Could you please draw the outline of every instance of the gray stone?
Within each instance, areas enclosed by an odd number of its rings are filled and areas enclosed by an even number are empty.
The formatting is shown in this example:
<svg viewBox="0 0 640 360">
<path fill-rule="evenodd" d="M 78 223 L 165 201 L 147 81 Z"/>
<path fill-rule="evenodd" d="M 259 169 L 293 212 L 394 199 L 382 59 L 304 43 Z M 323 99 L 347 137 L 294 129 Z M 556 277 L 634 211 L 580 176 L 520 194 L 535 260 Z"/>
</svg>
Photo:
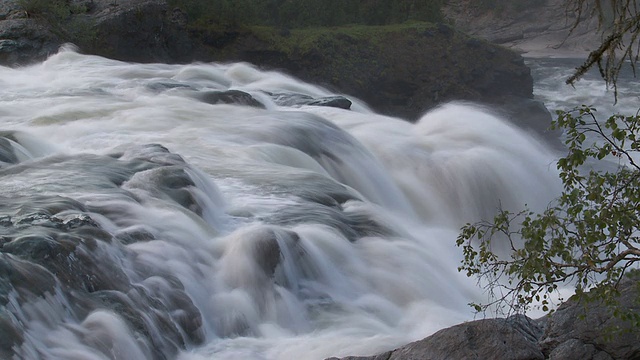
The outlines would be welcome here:
<svg viewBox="0 0 640 360">
<path fill-rule="evenodd" d="M 541 360 L 545 358 L 535 342 L 537 337 L 542 331 L 536 322 L 523 316 L 519 316 L 506 319 L 486 319 L 465 323 L 441 330 L 424 339 L 385 353 L 368 357 L 347 357 L 342 360 L 446 360 L 483 359 L 534 360 Z"/>
<path fill-rule="evenodd" d="M 589 51 L 594 50 L 602 39 L 598 31 L 597 19 L 586 19 L 573 28 L 576 14 L 573 8 L 567 8 L 571 3 L 564 0 L 543 0 L 523 2 L 514 2 L 513 6 L 505 5 L 499 9 L 488 6 L 486 2 L 477 2 L 466 0 L 449 0 L 444 8 L 445 16 L 458 28 L 473 35 L 533 56 L 560 56 L 586 58 Z"/>
<path fill-rule="evenodd" d="M 211 104 L 233 104 L 256 107 L 259 108 L 265 108 L 265 106 L 248 93 L 237 90 L 227 90 L 225 91 L 209 91 L 197 93 L 195 96 L 202 101 Z"/>
<path fill-rule="evenodd" d="M 28 64 L 43 60 L 52 54 L 56 53 L 63 42 L 52 30 L 47 23 L 39 19 L 21 18 L 9 18 L 5 20 L 0 20 L 0 64 L 11 65 Z"/>
<path fill-rule="evenodd" d="M 145 62 L 166 62 L 187 61 L 191 59 L 187 56 L 192 52 L 192 42 L 185 27 L 185 14 L 179 9 L 170 10 L 166 0 L 144 0 L 140 1 L 122 0 L 115 2 L 111 0 L 94 0 L 95 5 L 93 10 L 88 15 L 96 32 L 96 42 L 80 45 L 93 53 L 104 56 L 128 61 Z"/>
<path fill-rule="evenodd" d="M 341 96 L 334 96 L 328 97 L 321 98 L 311 101 L 308 105 L 331 107 L 339 108 L 349 110 L 352 104 L 352 102 L 346 98 Z"/>
<path fill-rule="evenodd" d="M 585 359 L 591 359 L 595 353 L 596 349 L 594 345 L 590 344 L 585 344 L 581 341 L 576 339 L 571 339 L 562 343 L 558 346 L 552 350 L 548 357 L 549 360 L 562 360 Z"/>
<path fill-rule="evenodd" d="M 315 98 L 304 94 L 290 93 L 272 93 L 266 92 L 278 106 L 291 106 L 293 107 L 306 105 L 321 106 L 340 108 L 348 110 L 351 109 L 352 101 L 343 96 L 334 96 Z"/>
<path fill-rule="evenodd" d="M 574 299 L 570 299 L 559 307 L 557 311 L 549 318 L 545 333 L 540 341 L 541 350 L 550 356 L 559 351 L 563 355 L 569 353 L 562 349 L 570 346 L 577 350 L 586 351 L 585 346 L 590 345 L 616 359 L 640 359 L 640 329 L 634 328 L 632 324 L 612 315 L 610 307 L 600 302 L 581 303 Z M 637 275 L 624 279 L 619 286 L 620 295 L 618 299 L 620 308 L 624 311 L 640 312 L 639 296 L 640 287 Z M 557 359 L 576 360 L 585 358 L 576 356 L 557 357 Z"/>
</svg>

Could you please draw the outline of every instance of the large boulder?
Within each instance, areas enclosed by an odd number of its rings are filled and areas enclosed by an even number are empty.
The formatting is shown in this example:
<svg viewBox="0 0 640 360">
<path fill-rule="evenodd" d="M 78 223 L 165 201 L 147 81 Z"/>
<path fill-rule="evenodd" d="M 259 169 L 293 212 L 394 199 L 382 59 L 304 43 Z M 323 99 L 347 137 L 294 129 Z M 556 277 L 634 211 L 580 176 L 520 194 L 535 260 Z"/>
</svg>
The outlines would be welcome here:
<svg viewBox="0 0 640 360">
<path fill-rule="evenodd" d="M 19 12 L 14 7 L 11 11 L 5 14 L 0 13 L 0 64 L 11 65 L 18 65 L 31 63 L 43 60 L 49 56 L 57 52 L 62 43 L 62 39 L 54 33 L 47 22 L 40 19 L 35 19 L 27 18 L 25 12 Z"/>
<path fill-rule="evenodd" d="M 544 356 L 536 344 L 542 333 L 542 329 L 535 321 L 523 316 L 514 316 L 506 319 L 485 319 L 461 324 L 450 328 L 444 329 L 424 339 L 379 355 L 358 357 L 346 357 L 341 360 L 451 360 L 480 359 L 537 360 L 543 360 Z"/>
<path fill-rule="evenodd" d="M 431 360 L 496 359 L 602 360 L 640 360 L 640 331 L 637 318 L 640 307 L 640 275 L 633 274 L 620 281 L 615 314 L 611 304 L 579 301 L 573 298 L 564 303 L 552 314 L 536 321 L 520 315 L 504 319 L 487 319 L 460 324 L 440 331 L 424 339 L 385 353 L 371 356 L 351 356 L 340 360 L 410 360 L 427 359 Z"/>
<path fill-rule="evenodd" d="M 573 298 L 565 303 L 549 318 L 545 332 L 540 342 L 541 349 L 549 359 L 558 360 L 605 359 L 640 359 L 640 329 L 631 321 L 623 320 L 625 314 L 640 314 L 640 287 L 639 276 L 624 279 L 619 286 L 620 295 L 617 299 L 620 315 L 614 316 L 610 305 L 597 301 L 584 303 Z"/>
<path fill-rule="evenodd" d="M 116 2 L 109 0 L 94 0 L 89 12 L 83 16 L 88 17 L 93 24 L 94 38 L 87 39 L 86 43 L 80 45 L 92 53 L 121 60 L 139 62 L 186 62 L 191 60 L 192 43 L 185 28 L 186 22 L 185 14 L 178 9 L 170 9 L 166 0 L 120 0 Z"/>
<path fill-rule="evenodd" d="M 418 23 L 380 27 L 359 26 L 318 30 L 308 29 L 281 31 L 274 29 L 247 29 L 240 31 L 201 30 L 193 34 L 199 43 L 206 44 L 196 49 L 195 58 L 218 61 L 247 61 L 267 68 L 283 70 L 303 80 L 358 97 L 380 112 L 413 120 L 437 104 L 452 100 L 465 100 L 504 105 L 513 98 L 532 99 L 533 83 L 529 68 L 525 65 L 522 57 L 504 48 L 467 36 L 444 24 Z"/>
</svg>

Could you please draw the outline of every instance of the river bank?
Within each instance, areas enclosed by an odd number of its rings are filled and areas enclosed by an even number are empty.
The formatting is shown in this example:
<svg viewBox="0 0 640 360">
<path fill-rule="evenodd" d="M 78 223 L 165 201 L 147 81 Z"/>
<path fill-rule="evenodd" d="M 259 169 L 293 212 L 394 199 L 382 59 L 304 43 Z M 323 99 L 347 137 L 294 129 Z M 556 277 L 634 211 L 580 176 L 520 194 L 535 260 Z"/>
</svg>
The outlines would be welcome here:
<svg viewBox="0 0 640 360">
<path fill-rule="evenodd" d="M 223 28 L 190 23 L 185 11 L 178 7 L 170 8 L 165 0 L 147 0 L 143 2 L 99 0 L 81 7 L 82 11 L 52 25 L 47 18 L 21 11 L 17 1 L 1 0 L 0 5 L 0 63 L 7 65 L 20 65 L 42 60 L 56 51 L 65 42 L 74 42 L 82 52 L 104 56 L 125 61 L 177 63 L 246 61 L 267 69 L 283 71 L 300 79 L 318 84 L 332 90 L 360 98 L 376 111 L 414 121 L 429 109 L 451 100 L 473 101 L 503 108 L 503 112 L 517 122 L 522 115 L 513 109 L 513 104 L 527 107 L 536 121 L 549 121 L 546 110 L 532 102 L 533 92 L 531 75 L 521 56 L 500 46 L 468 36 L 444 24 L 419 23 L 384 26 L 351 26 L 329 29 L 280 29 L 264 27 Z"/>
</svg>

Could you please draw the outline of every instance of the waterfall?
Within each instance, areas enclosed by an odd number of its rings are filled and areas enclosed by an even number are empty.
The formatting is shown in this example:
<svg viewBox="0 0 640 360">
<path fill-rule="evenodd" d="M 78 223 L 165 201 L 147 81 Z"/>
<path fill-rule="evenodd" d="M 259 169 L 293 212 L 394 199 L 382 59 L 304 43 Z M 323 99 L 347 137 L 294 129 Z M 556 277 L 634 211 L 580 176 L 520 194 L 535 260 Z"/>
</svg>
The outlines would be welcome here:
<svg viewBox="0 0 640 360">
<path fill-rule="evenodd" d="M 462 252 L 454 244 L 460 225 L 489 217 L 498 209 L 544 208 L 559 190 L 553 154 L 541 141 L 476 104 L 450 103 L 425 114 L 416 124 L 377 114 L 352 97 L 350 109 L 322 105 L 315 100 L 341 96 L 275 72 L 262 71 L 248 64 L 130 64 L 82 54 L 66 49 L 37 65 L 15 69 L 0 67 L 0 225 L 0 299 L 1 357 L 63 359 L 319 359 L 339 355 L 372 354 L 428 335 L 439 329 L 474 318 L 468 303 L 486 298 L 475 282 L 456 271 Z"/>
</svg>

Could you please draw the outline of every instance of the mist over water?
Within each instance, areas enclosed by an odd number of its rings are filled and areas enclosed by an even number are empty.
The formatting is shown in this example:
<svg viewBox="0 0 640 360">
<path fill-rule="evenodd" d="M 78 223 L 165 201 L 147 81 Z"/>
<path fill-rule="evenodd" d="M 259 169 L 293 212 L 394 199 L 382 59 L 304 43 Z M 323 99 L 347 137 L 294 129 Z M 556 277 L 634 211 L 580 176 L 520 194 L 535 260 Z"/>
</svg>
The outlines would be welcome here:
<svg viewBox="0 0 640 360">
<path fill-rule="evenodd" d="M 553 153 L 536 138 L 477 106 L 451 103 L 424 115 L 416 125 L 374 113 L 355 99 L 351 110 L 318 106 L 278 106 L 271 94 L 301 94 L 319 98 L 334 94 L 277 73 L 261 71 L 247 64 L 140 65 L 124 63 L 65 50 L 37 66 L 13 69 L 0 67 L 0 117 L 3 131 L 0 176 L 3 228 L 2 268 L 14 275 L 2 286 L 0 326 L 12 332 L 14 358 L 87 359 L 239 359 L 321 359 L 336 355 L 371 354 L 398 346 L 474 317 L 467 303 L 485 298 L 475 281 L 456 271 L 462 253 L 454 246 L 458 230 L 464 223 L 490 217 L 497 209 L 544 208 L 559 191 Z M 198 93 L 232 89 L 248 92 L 265 107 L 204 103 Z M 44 238 L 50 246 L 44 254 L 28 241 Z"/>
</svg>

